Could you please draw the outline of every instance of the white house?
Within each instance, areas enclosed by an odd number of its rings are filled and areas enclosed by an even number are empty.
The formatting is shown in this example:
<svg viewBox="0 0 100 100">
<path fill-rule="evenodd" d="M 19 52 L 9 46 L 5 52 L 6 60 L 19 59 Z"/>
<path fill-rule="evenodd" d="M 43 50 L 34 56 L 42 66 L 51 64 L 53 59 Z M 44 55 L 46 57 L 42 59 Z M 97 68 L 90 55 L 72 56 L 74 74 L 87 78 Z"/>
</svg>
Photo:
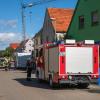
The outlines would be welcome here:
<svg viewBox="0 0 100 100">
<path fill-rule="evenodd" d="M 33 40 L 31 39 L 27 39 L 24 44 L 24 47 L 23 52 L 28 53 L 32 53 L 32 52 L 34 49 L 33 44 L 34 46 Z"/>
<path fill-rule="evenodd" d="M 21 42 L 19 48 L 17 48 L 16 52 L 23 53 L 32 53 L 33 50 L 34 52 L 34 41 L 32 39 L 28 39 L 26 40 Z"/>
</svg>

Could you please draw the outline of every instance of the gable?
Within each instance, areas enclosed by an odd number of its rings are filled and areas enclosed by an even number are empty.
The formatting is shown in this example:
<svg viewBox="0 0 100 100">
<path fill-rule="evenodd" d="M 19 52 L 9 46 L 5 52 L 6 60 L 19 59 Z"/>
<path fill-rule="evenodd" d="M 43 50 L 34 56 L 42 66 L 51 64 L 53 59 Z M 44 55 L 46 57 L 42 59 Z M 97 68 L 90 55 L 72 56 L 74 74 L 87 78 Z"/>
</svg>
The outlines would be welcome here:
<svg viewBox="0 0 100 100">
<path fill-rule="evenodd" d="M 52 22 L 54 28 L 55 27 L 56 27 L 56 31 L 57 33 L 61 32 L 62 33 L 66 32 L 69 26 L 73 13 L 74 10 L 72 9 L 58 8 L 48 8 L 47 10 L 50 18 Z"/>
<path fill-rule="evenodd" d="M 100 25 L 96 26 L 92 26 L 91 23 L 91 14 L 92 12 L 97 10 L 99 13 L 99 22 L 100 20 L 100 5 L 99 7 L 100 3 L 100 0 L 79 0 L 76 7 L 71 23 L 68 29 L 68 31 L 66 35 L 66 38 L 71 38 L 81 41 L 79 40 L 92 39 L 96 41 L 100 40 Z M 79 16 L 83 16 L 82 15 L 84 16 L 84 24 L 85 22 L 84 26 L 84 29 L 79 29 Z"/>
</svg>

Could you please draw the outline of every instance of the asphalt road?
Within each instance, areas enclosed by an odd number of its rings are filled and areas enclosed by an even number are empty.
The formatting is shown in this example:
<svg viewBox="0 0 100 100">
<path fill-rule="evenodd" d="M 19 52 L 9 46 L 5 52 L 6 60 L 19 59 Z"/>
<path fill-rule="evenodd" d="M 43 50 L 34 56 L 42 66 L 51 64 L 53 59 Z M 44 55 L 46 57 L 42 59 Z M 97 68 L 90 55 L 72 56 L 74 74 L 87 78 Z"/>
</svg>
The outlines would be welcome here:
<svg viewBox="0 0 100 100">
<path fill-rule="evenodd" d="M 50 89 L 47 83 L 38 83 L 34 77 L 34 75 L 32 75 L 33 78 L 31 82 L 27 82 L 26 79 L 26 73 L 23 71 L 7 71 L 9 72 L 1 71 L 0 69 L 0 100 L 100 100 L 100 87 L 99 87 L 95 85 L 89 85 L 91 86 L 87 89 L 78 89 L 75 87 L 68 87 L 66 88 L 64 87 L 57 90 L 54 90 Z"/>
</svg>

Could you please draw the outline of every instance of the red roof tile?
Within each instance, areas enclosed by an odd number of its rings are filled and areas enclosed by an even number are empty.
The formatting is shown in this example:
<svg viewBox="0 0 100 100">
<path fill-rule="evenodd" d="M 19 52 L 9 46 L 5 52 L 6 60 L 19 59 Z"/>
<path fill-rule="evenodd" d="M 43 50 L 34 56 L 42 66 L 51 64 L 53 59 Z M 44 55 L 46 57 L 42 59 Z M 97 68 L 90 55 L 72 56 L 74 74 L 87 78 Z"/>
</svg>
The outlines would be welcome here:
<svg viewBox="0 0 100 100">
<path fill-rule="evenodd" d="M 74 10 L 72 9 L 58 8 L 48 8 L 47 11 L 48 9 L 48 13 L 50 17 L 52 20 L 53 26 L 56 27 L 56 32 L 66 32 L 68 28 L 71 21 Z"/>
<path fill-rule="evenodd" d="M 18 43 L 11 43 L 10 46 L 10 48 L 14 49 L 18 48 L 20 44 Z"/>
</svg>

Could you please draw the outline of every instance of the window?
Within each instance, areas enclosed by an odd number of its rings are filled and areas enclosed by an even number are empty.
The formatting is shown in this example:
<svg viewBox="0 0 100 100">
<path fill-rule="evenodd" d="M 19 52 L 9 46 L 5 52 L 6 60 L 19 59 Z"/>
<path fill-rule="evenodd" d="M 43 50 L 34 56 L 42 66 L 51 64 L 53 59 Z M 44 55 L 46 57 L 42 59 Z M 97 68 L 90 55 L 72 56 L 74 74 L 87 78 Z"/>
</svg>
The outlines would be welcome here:
<svg viewBox="0 0 100 100">
<path fill-rule="evenodd" d="M 91 13 L 92 21 L 92 25 L 95 26 L 93 25 L 98 25 L 99 23 L 99 16 L 98 11 L 95 11 Z"/>
<path fill-rule="evenodd" d="M 84 27 L 84 16 L 79 16 L 79 29 L 83 29 Z"/>
<path fill-rule="evenodd" d="M 30 44 L 29 44 L 30 46 L 32 45 Z"/>
<path fill-rule="evenodd" d="M 31 52 L 31 50 L 28 51 Z"/>
</svg>

